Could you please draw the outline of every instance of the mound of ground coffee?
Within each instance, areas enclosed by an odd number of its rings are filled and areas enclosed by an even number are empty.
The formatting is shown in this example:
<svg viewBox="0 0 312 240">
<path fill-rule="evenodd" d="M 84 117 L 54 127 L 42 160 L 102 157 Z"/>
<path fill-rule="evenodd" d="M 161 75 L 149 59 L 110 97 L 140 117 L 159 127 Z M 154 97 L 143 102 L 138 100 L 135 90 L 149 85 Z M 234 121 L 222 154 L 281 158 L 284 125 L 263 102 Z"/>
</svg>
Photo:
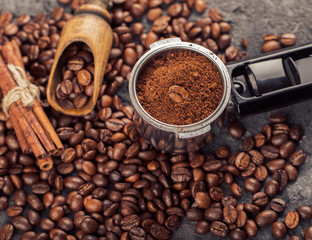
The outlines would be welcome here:
<svg viewBox="0 0 312 240">
<path fill-rule="evenodd" d="M 217 107 L 222 99 L 223 91 L 223 85 L 221 76 L 216 66 L 205 56 L 193 51 L 187 50 L 182 50 L 176 51 L 171 51 L 163 52 L 149 60 L 141 70 L 138 76 L 136 88 L 137 95 L 140 103 L 147 113 L 156 119 L 167 124 L 178 125 L 189 125 L 200 121 L 208 117 Z"/>
</svg>

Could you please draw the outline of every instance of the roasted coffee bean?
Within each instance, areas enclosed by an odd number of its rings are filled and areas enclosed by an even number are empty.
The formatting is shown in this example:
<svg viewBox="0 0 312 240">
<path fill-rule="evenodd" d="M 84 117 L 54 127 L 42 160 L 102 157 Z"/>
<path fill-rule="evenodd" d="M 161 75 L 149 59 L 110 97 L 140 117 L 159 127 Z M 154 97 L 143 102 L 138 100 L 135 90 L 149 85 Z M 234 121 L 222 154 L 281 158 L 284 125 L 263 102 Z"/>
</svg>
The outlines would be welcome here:
<svg viewBox="0 0 312 240">
<path fill-rule="evenodd" d="M 242 145 L 244 150 L 246 151 L 250 151 L 254 147 L 255 143 L 252 137 L 247 137 L 245 138 L 244 139 Z"/>
<path fill-rule="evenodd" d="M 279 134 L 273 135 L 271 139 L 271 143 L 276 146 L 279 147 L 283 144 L 289 140 L 289 136 L 286 134 L 283 133 Z"/>
<path fill-rule="evenodd" d="M 214 208 L 210 207 L 212 208 L 207 208 L 205 211 L 204 215 L 206 220 L 211 221 L 213 221 L 222 220 L 223 216 L 223 213 L 221 208 Z"/>
<path fill-rule="evenodd" d="M 273 223 L 272 227 L 272 231 L 273 235 L 277 238 L 283 238 L 285 237 L 287 233 L 287 229 L 284 223 L 277 221 Z"/>
<path fill-rule="evenodd" d="M 244 209 L 248 212 L 253 213 L 258 213 L 260 211 L 260 207 L 257 206 L 257 205 L 249 203 L 245 203 L 244 205 Z"/>
<path fill-rule="evenodd" d="M 289 133 L 290 139 L 297 142 L 301 140 L 303 136 L 303 131 L 301 127 L 297 125 L 294 125 L 293 127 L 292 125 L 289 131 Z"/>
<path fill-rule="evenodd" d="M 123 218 L 121 222 L 121 228 L 124 230 L 129 231 L 131 228 L 139 226 L 140 222 L 140 218 L 137 215 L 133 214 L 134 215 L 130 215 Z"/>
<path fill-rule="evenodd" d="M 204 213 L 203 215 L 203 210 L 202 210 L 198 208 L 191 208 L 186 212 L 186 216 L 189 221 L 193 222 L 197 222 L 203 219 Z"/>
<path fill-rule="evenodd" d="M 15 229 L 22 231 L 28 231 L 32 229 L 32 227 L 27 218 L 23 216 L 16 216 L 18 217 L 14 217 L 11 221 L 11 222 Z"/>
<path fill-rule="evenodd" d="M 275 198 L 270 201 L 270 205 L 271 209 L 275 211 L 276 212 L 282 212 L 286 209 L 286 205 L 285 201 L 279 198 Z"/>
<path fill-rule="evenodd" d="M 186 182 L 190 181 L 192 175 L 190 171 L 186 168 L 182 167 L 176 167 L 178 168 L 174 168 L 171 173 L 171 177 L 173 181 L 180 183 L 182 182 Z"/>
<path fill-rule="evenodd" d="M 225 237 L 228 233 L 228 227 L 225 223 L 218 221 L 213 221 L 210 226 L 210 232 L 215 235 L 219 237 Z"/>
<path fill-rule="evenodd" d="M 307 220 L 312 218 L 312 208 L 309 206 L 301 206 L 296 209 L 296 210 L 299 214 L 300 218 L 303 220 Z"/>
<path fill-rule="evenodd" d="M 209 232 L 210 228 L 209 222 L 208 222 L 204 220 L 197 222 L 196 226 L 195 224 L 195 229 L 196 233 L 200 234 L 201 235 L 207 234 Z"/>
<path fill-rule="evenodd" d="M 287 173 L 289 181 L 292 181 L 297 179 L 298 173 L 297 169 L 291 164 L 287 164 L 284 168 L 284 169 Z"/>
<path fill-rule="evenodd" d="M 264 145 L 266 141 L 266 138 L 263 133 L 259 132 L 257 133 L 253 136 L 255 144 L 255 147 L 259 148 L 260 147 Z"/>
<path fill-rule="evenodd" d="M 250 161 L 250 157 L 247 153 L 243 152 L 242 152 L 238 154 L 235 159 L 235 166 L 240 170 L 246 170 L 248 168 Z"/>
<path fill-rule="evenodd" d="M 265 184 L 264 191 L 269 197 L 274 197 L 279 191 L 279 183 L 275 180 L 271 179 Z"/>
<path fill-rule="evenodd" d="M 256 216 L 255 221 L 259 227 L 264 227 L 270 225 L 275 221 L 276 221 L 277 217 L 277 213 L 271 210 L 265 210 L 261 212 Z"/>
<path fill-rule="evenodd" d="M 241 123 L 237 122 L 232 122 L 234 123 L 230 123 L 228 127 L 228 131 L 231 135 L 237 139 L 241 139 L 245 133 L 245 128 Z"/>
<path fill-rule="evenodd" d="M 132 228 L 131 228 L 129 232 L 130 238 L 130 239 L 135 240 L 142 240 L 146 239 L 146 233 L 144 229 L 140 227 L 134 227 Z"/>
<path fill-rule="evenodd" d="M 230 231 L 230 235 L 231 239 L 237 240 L 242 239 L 246 239 L 247 235 L 245 230 L 243 229 L 237 228 L 235 228 Z"/>
<path fill-rule="evenodd" d="M 236 183 L 234 182 L 231 186 L 231 190 L 234 196 L 238 197 L 238 198 L 242 197 L 242 190 L 240 186 Z"/>
<path fill-rule="evenodd" d="M 265 144 L 267 145 L 263 145 L 260 149 L 261 152 L 266 158 L 271 159 L 276 159 L 279 155 L 279 150 L 276 146 L 269 144 Z"/>
<path fill-rule="evenodd" d="M 242 210 L 240 211 L 238 211 L 238 216 L 236 222 L 237 227 L 241 227 L 240 228 L 245 226 L 247 222 L 248 218 L 246 212 Z"/>
<path fill-rule="evenodd" d="M 287 185 L 288 181 L 288 176 L 286 171 L 282 170 L 277 170 L 272 176 L 272 180 L 274 180 L 278 182 L 279 184 L 279 189 L 280 191 L 284 190 Z"/>
<path fill-rule="evenodd" d="M 296 146 L 294 142 L 292 141 L 288 141 L 284 143 L 280 146 L 279 151 L 279 153 L 282 158 L 287 158 L 296 150 Z"/>
<path fill-rule="evenodd" d="M 280 45 L 278 41 L 272 40 L 270 41 L 268 41 L 263 44 L 262 48 L 262 52 L 265 53 L 273 51 L 280 49 Z"/>
<path fill-rule="evenodd" d="M 291 33 L 286 33 L 282 34 L 282 35 L 280 39 L 281 43 L 285 46 L 291 46 L 295 44 L 296 42 L 296 35 L 295 35 Z"/>
<path fill-rule="evenodd" d="M 180 226 L 180 221 L 179 217 L 175 215 L 172 215 L 170 216 L 166 219 L 165 224 L 166 228 L 170 230 L 171 231 L 175 230 L 176 229 Z"/>
<path fill-rule="evenodd" d="M 268 161 L 266 164 L 266 166 L 271 173 L 275 173 L 277 170 L 282 169 L 285 167 L 286 161 L 283 159 L 273 159 L 275 160 Z"/>
<path fill-rule="evenodd" d="M 32 208 L 33 209 L 36 211 L 41 211 L 43 209 L 43 205 L 39 198 L 34 194 L 29 194 L 27 197 L 27 201 L 28 203 Z"/>
<path fill-rule="evenodd" d="M 304 240 L 307 240 L 312 239 L 312 226 L 310 226 L 306 228 L 304 235 Z"/>
<path fill-rule="evenodd" d="M 224 220 L 227 224 L 231 224 L 235 222 L 236 222 L 238 215 L 236 210 L 234 206 L 228 205 L 230 206 L 225 206 L 223 209 L 223 214 Z"/>
<path fill-rule="evenodd" d="M 255 194 L 254 194 L 252 198 L 253 203 L 257 205 L 258 206 L 263 206 L 267 205 L 268 201 L 269 201 L 268 196 L 265 192 L 259 192 Z"/>
<path fill-rule="evenodd" d="M 291 162 L 294 166 L 298 166 L 302 164 L 306 159 L 307 155 L 302 151 L 304 150 L 299 150 L 295 151 L 295 152 L 291 154 L 290 158 L 289 158 Z"/>
<path fill-rule="evenodd" d="M 303 239 L 299 236 L 293 235 L 294 236 L 290 236 L 289 240 L 301 240 Z"/>
<path fill-rule="evenodd" d="M 0 234 L 0 239 L 7 240 L 11 239 L 13 235 L 14 229 L 13 225 L 8 223 L 9 224 L 5 224 L 1 227 Z"/>
<path fill-rule="evenodd" d="M 286 216 L 285 221 L 286 226 L 290 229 L 292 229 L 296 227 L 299 223 L 299 215 L 297 211 L 289 211 Z"/>
<path fill-rule="evenodd" d="M 170 238 L 170 232 L 163 226 L 157 223 L 153 223 L 155 224 L 152 224 L 150 228 L 150 232 L 154 238 L 159 239 L 163 239 L 165 240 Z"/>
<path fill-rule="evenodd" d="M 244 187 L 247 191 L 252 192 L 254 193 L 259 191 L 261 187 L 261 183 L 255 178 L 247 178 L 244 183 Z"/>
<path fill-rule="evenodd" d="M 23 210 L 23 208 L 19 206 L 13 206 L 15 205 L 11 206 L 8 208 L 7 208 L 6 212 L 9 217 L 15 217 L 21 215 L 21 214 Z"/>
<path fill-rule="evenodd" d="M 248 237 L 252 237 L 256 235 L 257 235 L 258 231 L 258 229 L 257 225 L 255 221 L 251 219 L 248 219 L 245 226 L 244 227 L 245 230 L 248 236 Z"/>
</svg>

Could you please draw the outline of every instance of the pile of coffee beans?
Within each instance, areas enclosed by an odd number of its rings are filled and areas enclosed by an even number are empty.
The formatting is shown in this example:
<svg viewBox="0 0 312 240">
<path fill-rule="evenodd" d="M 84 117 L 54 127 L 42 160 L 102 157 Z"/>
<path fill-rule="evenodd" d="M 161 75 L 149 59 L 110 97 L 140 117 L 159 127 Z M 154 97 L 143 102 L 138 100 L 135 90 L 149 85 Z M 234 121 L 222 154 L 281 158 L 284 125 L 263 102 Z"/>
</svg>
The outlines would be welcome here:
<svg viewBox="0 0 312 240">
<path fill-rule="evenodd" d="M 56 92 L 56 96 L 59 100 L 61 106 L 68 109 L 79 108 L 84 107 L 88 102 L 90 97 L 92 97 L 94 88 L 94 65 L 92 52 L 88 46 L 83 43 L 76 43 L 72 44 L 66 48 L 63 54 L 66 64 L 63 70 L 63 81 L 57 85 Z"/>
<path fill-rule="evenodd" d="M 295 45 L 296 41 L 296 35 L 292 33 L 285 33 L 280 35 L 276 34 L 265 34 L 262 36 L 264 41 L 264 43 L 261 50 L 262 50 L 263 53 L 265 53 L 277 50 L 281 48 L 282 47 L 287 47 Z"/>
<path fill-rule="evenodd" d="M 231 153 L 227 146 L 220 146 L 214 154 L 195 152 L 176 155 L 165 154 L 155 150 L 140 136 L 132 120 L 133 108 L 124 104 L 116 92 L 129 77 L 132 67 L 152 42 L 168 37 L 179 36 L 183 40 L 202 44 L 218 54 L 224 62 L 238 59 L 247 55 L 231 45 L 230 26 L 217 9 L 210 9 L 207 16 L 193 23 L 187 20 L 193 9 L 202 14 L 206 8 L 205 1 L 199 0 L 176 3 L 171 0 L 115 0 L 112 10 L 112 21 L 114 40 L 101 91 L 95 109 L 88 115 L 77 118 L 63 115 L 50 108 L 45 95 L 48 76 L 62 28 L 72 14 L 57 6 L 48 17 L 43 12 L 33 17 L 26 14 L 18 17 L 15 22 L 11 13 L 3 12 L 0 16 L 0 43 L 15 39 L 20 45 L 29 79 L 38 85 L 41 92 L 42 104 L 45 108 L 50 120 L 66 148 L 60 158 L 54 158 L 54 167 L 48 171 L 39 171 L 33 156 L 22 154 L 10 120 L 0 110 L 0 210 L 5 211 L 10 220 L 0 228 L 0 239 L 11 239 L 16 233 L 22 239 L 134 239 L 169 239 L 172 232 L 179 227 L 184 216 L 196 223 L 195 229 L 198 234 L 210 233 L 219 236 L 229 236 L 233 239 L 243 239 L 257 235 L 258 228 L 271 224 L 274 236 L 280 236 L 298 224 L 298 219 L 305 220 L 311 218 L 310 206 L 302 206 L 286 215 L 285 223 L 276 221 L 279 213 L 285 211 L 286 203 L 276 195 L 285 188 L 288 182 L 297 179 L 297 167 L 305 161 L 305 152 L 295 149 L 304 134 L 299 126 L 288 124 L 285 114 L 271 115 L 270 124 L 265 124 L 260 132 L 243 140 L 243 151 Z M 236 122 L 228 125 L 229 133 L 239 139 L 245 134 L 245 128 Z M 60 4 L 70 4 L 76 10 L 85 0 L 59 0 Z M 153 24 L 151 30 L 146 31 L 141 23 L 136 20 L 146 16 Z M 249 202 L 239 203 L 238 199 L 247 192 L 254 194 Z M 222 183 L 230 185 L 231 194 L 225 194 Z M 89 61 L 79 55 L 86 63 L 83 67 L 91 73 Z M 311 238 L 312 226 L 305 231 L 305 239 Z M 82 46 L 74 46 L 78 53 L 89 50 Z M 73 84 L 75 77 L 68 79 L 64 68 L 64 78 Z M 71 66 L 67 64 L 68 70 L 79 71 Z M 263 209 L 268 203 L 271 209 Z M 242 186 L 238 180 L 245 181 Z M 65 94 L 68 89 L 65 82 Z M 302 239 L 294 236 L 290 239 Z"/>
</svg>

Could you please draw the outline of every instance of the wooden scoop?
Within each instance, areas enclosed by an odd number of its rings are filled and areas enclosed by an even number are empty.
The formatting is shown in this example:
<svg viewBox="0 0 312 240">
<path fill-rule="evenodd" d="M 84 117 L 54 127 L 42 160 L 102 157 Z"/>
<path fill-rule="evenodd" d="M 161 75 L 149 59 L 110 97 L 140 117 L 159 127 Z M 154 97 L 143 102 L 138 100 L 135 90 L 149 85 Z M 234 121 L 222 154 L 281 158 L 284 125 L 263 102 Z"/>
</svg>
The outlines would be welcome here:
<svg viewBox="0 0 312 240">
<path fill-rule="evenodd" d="M 106 9 L 111 5 L 111 0 L 89 0 L 87 3 L 78 8 L 74 16 L 67 22 L 62 31 L 56 52 L 54 62 L 50 74 L 47 89 L 47 98 L 51 106 L 56 110 L 64 114 L 74 116 L 82 116 L 87 114 L 92 111 L 96 103 L 103 78 L 113 39 L 113 35 L 112 30 L 109 24 L 111 17 L 109 13 Z M 62 67 L 64 66 L 66 58 L 62 54 L 69 45 L 77 42 L 82 42 L 89 46 L 92 52 L 94 60 L 94 91 L 88 102 L 84 107 L 71 109 L 65 108 L 59 104 L 59 101 L 56 97 L 56 87 L 62 80 Z"/>
</svg>

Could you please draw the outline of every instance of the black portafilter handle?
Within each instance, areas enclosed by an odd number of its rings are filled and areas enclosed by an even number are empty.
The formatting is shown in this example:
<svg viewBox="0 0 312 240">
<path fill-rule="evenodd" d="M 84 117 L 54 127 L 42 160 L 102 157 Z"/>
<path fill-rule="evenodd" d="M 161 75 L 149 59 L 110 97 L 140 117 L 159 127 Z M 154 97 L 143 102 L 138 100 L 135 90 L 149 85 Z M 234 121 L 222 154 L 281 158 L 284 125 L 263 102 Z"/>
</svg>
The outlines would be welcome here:
<svg viewBox="0 0 312 240">
<path fill-rule="evenodd" d="M 234 109 L 235 113 L 239 118 L 289 105 L 312 97 L 312 43 L 306 45 L 284 49 L 255 58 L 242 60 L 226 66 L 231 79 L 232 89 L 232 104 L 230 104 L 230 108 Z"/>
</svg>

